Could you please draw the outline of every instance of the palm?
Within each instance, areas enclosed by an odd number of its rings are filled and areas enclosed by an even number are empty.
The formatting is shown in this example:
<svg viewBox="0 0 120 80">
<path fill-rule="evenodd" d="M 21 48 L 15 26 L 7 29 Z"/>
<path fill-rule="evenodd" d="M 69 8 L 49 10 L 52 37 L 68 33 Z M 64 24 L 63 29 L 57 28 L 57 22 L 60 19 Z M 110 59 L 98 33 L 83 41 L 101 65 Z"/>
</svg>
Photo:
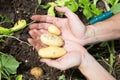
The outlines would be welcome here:
<svg viewBox="0 0 120 80">
<path fill-rule="evenodd" d="M 59 23 L 63 23 L 62 24 L 62 25 L 57 24 L 59 25 L 56 26 L 60 26 L 62 34 L 62 37 L 65 41 L 66 42 L 70 41 L 78 43 L 83 44 L 82 37 L 84 34 L 85 29 L 83 30 L 80 29 L 82 27 L 79 25 L 80 23 L 81 22 L 77 22 L 75 23 L 79 23 L 76 27 L 73 22 L 75 21 L 67 19 L 62 20 L 61 18 L 61 22 L 57 22 Z M 83 29 L 84 27 L 82 25 Z M 76 29 L 77 27 L 78 29 Z M 64 22 L 62 22 L 62 21 L 63 21 Z M 79 26 L 79 27 L 78 28 L 78 26 Z"/>
</svg>

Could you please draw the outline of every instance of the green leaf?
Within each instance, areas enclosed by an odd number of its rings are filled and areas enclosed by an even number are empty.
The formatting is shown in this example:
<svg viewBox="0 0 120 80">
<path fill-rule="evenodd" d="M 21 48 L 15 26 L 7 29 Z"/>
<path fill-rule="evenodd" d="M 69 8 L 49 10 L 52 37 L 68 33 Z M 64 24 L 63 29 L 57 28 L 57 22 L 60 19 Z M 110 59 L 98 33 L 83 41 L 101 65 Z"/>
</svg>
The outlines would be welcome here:
<svg viewBox="0 0 120 80">
<path fill-rule="evenodd" d="M 115 14 L 119 13 L 120 11 L 120 3 L 119 3 L 115 5 L 111 8 L 111 11 Z"/>
<path fill-rule="evenodd" d="M 23 75 L 22 77 L 22 75 L 18 75 L 15 80 L 22 80 Z"/>
<path fill-rule="evenodd" d="M 109 0 L 111 5 L 114 5 L 115 0 Z"/>
<path fill-rule="evenodd" d="M 17 61 L 16 60 L 13 56 L 9 55 L 2 55 L 1 58 L 1 62 L 2 66 L 6 72 L 8 72 L 10 74 L 16 74 L 17 68 L 18 68 L 20 63 Z"/>
<path fill-rule="evenodd" d="M 93 18 L 93 15 L 89 9 L 85 8 L 83 11 L 83 14 L 87 17 L 85 18 L 90 19 L 92 16 Z"/>
<path fill-rule="evenodd" d="M 79 6 L 83 8 L 88 7 L 89 7 L 90 3 L 89 0 L 79 0 L 78 3 Z"/>
<path fill-rule="evenodd" d="M 96 3 L 99 1 L 97 0 L 93 0 L 93 4 L 91 1 L 90 3 L 90 0 L 79 0 L 78 3 L 78 4 L 82 9 L 83 7 L 83 13 L 87 19 L 89 19 L 98 15 L 102 13 L 103 11 L 101 9 L 97 8 Z"/>
<path fill-rule="evenodd" d="M 107 4 L 110 4 L 112 6 L 117 5 L 115 4 L 119 3 L 120 0 L 106 0 Z"/>
<path fill-rule="evenodd" d="M 56 6 L 64 7 L 66 2 L 70 2 L 70 0 L 56 0 L 55 2 Z"/>
<path fill-rule="evenodd" d="M 15 32 L 25 28 L 27 24 L 26 25 L 26 20 L 19 20 L 19 21 L 15 23 L 14 27 L 13 27 L 9 29 L 13 32 Z"/>
<path fill-rule="evenodd" d="M 91 12 L 95 15 L 93 16 L 97 16 L 101 14 L 102 14 L 103 11 L 100 9 L 95 6 L 97 5 L 91 4 L 90 8 L 91 6 Z"/>
<path fill-rule="evenodd" d="M 58 80 L 66 80 L 65 77 L 65 75 L 61 75 L 61 77 L 60 75 Z"/>
<path fill-rule="evenodd" d="M 70 1 L 65 3 L 65 6 L 69 8 L 72 12 L 76 12 L 78 9 L 78 5 L 76 1 L 74 0 L 70 0 Z"/>
<path fill-rule="evenodd" d="M 11 33 L 10 29 L 6 28 L 0 26 L 0 35 L 10 35 L 12 32 Z"/>
<path fill-rule="evenodd" d="M 49 7 L 47 15 L 51 16 L 55 16 L 55 14 L 54 7 L 56 6 L 53 6 Z"/>
</svg>

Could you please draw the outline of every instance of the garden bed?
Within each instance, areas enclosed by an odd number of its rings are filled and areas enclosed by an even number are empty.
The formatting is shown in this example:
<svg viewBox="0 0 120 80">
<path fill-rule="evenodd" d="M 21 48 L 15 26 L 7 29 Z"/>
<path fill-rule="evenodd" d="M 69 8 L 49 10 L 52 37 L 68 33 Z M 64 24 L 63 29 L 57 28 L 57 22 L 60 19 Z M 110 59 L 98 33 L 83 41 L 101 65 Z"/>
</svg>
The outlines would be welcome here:
<svg viewBox="0 0 120 80">
<path fill-rule="evenodd" d="M 57 80 L 61 77 L 63 77 L 63 79 L 60 80 L 64 80 L 86 80 L 82 74 L 81 74 L 77 68 L 75 68 L 69 69 L 65 71 L 61 71 L 59 70 L 48 66 L 44 63 L 40 62 L 40 58 L 37 53 L 35 49 L 28 43 L 27 38 L 28 38 L 31 36 L 28 34 L 29 30 L 28 25 L 26 28 L 17 32 L 13 35 L 16 38 L 10 38 L 12 37 L 7 38 L 6 37 L 4 42 L 0 42 L 0 52 L 7 53 L 5 54 L 10 54 L 15 57 L 17 61 L 22 62 L 17 70 L 17 74 L 22 74 L 23 76 L 23 80 Z M 31 21 L 30 17 L 35 13 L 35 8 L 37 7 L 38 3 L 38 1 L 36 0 L 1 0 L 0 3 L 0 14 L 5 15 L 6 15 L 11 19 L 9 20 L 13 20 L 13 22 L 16 22 L 21 19 L 24 19 L 28 22 L 26 23 L 30 23 Z M 88 51 L 92 53 L 96 53 L 97 54 L 93 54 L 97 60 L 101 62 L 102 65 L 107 65 L 105 67 L 107 70 L 109 66 L 105 63 L 103 59 L 100 58 L 103 57 L 104 59 L 108 59 L 109 57 L 109 51 L 105 49 L 107 48 L 105 47 L 100 47 L 99 44 L 97 44 Z M 39 67 L 43 68 L 44 72 L 44 75 L 41 77 L 37 79 L 30 74 L 30 69 L 34 67 Z M 120 41 L 118 40 L 119 41 L 115 41 L 115 51 L 116 49 L 115 57 L 117 57 L 119 55 L 120 49 Z M 87 21 L 84 15 L 79 11 L 75 12 L 86 25 Z M 43 9 L 39 7 L 36 14 L 47 14 L 47 10 Z M 118 80 L 120 77 L 120 73 L 116 71 L 116 66 L 114 66 L 115 72 L 113 73 L 113 77 L 114 75 Z M 4 26 L 7 28 L 10 28 L 14 25 L 11 23 L 5 22 L 5 23 L 1 25 Z M 105 8 L 103 2 L 100 0 L 98 4 L 98 8 L 99 6 L 102 10 L 103 9 Z M 120 66 L 120 58 L 116 58 L 117 59 L 115 64 L 118 66 Z M 49 2 L 54 0 L 42 0 L 42 4 L 47 4 L 45 3 Z M 65 77 L 65 79 L 64 79 L 64 75 Z M 20 40 L 17 40 L 18 39 Z"/>
</svg>

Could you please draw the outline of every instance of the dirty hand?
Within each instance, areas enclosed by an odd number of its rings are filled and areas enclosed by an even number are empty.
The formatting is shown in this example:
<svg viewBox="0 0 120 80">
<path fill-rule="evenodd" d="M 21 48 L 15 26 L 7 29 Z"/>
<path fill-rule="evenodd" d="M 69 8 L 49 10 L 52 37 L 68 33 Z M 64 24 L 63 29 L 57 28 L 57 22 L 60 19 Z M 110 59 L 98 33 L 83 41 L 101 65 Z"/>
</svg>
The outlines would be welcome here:
<svg viewBox="0 0 120 80">
<path fill-rule="evenodd" d="M 80 65 L 81 61 L 81 56 L 83 52 L 84 54 L 84 48 L 80 45 L 84 45 L 84 38 L 86 29 L 84 25 L 79 19 L 77 15 L 76 15 L 67 8 L 66 7 L 62 8 L 57 7 L 56 10 L 60 12 L 63 12 L 67 18 L 60 18 L 52 17 L 45 15 L 35 15 L 31 17 L 32 20 L 46 22 L 44 23 L 35 23 L 30 25 L 30 32 L 29 32 L 32 38 L 28 39 L 29 43 L 35 48 L 36 48 L 37 52 L 41 47 L 41 45 L 43 46 L 40 41 L 40 35 L 44 33 L 48 33 L 47 29 L 50 24 L 52 24 L 56 26 L 60 29 L 62 33 L 61 36 L 65 42 L 65 45 L 63 47 L 67 50 L 67 54 L 64 56 L 55 60 L 49 59 L 41 59 L 42 62 L 44 62 L 50 66 L 55 67 L 59 69 L 63 70 L 76 66 Z"/>
</svg>

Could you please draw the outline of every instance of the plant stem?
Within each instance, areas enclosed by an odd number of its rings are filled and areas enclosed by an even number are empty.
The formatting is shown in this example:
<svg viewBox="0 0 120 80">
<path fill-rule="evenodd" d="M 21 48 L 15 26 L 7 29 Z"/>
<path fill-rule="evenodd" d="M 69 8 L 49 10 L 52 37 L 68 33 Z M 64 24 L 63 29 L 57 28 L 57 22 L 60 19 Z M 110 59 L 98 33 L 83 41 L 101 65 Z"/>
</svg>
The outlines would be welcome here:
<svg viewBox="0 0 120 80">
<path fill-rule="evenodd" d="M 40 5 L 36 5 L 38 6 L 35 8 L 35 10 L 34 14 L 36 14 L 38 9 Z"/>
<path fill-rule="evenodd" d="M 110 9 L 110 8 L 106 0 L 101 0 L 104 2 L 106 10 L 109 11 Z"/>
<path fill-rule="evenodd" d="M 1 61 L 0 63 L 0 80 L 1 80 Z"/>
<path fill-rule="evenodd" d="M 31 24 L 35 23 L 37 21 L 33 21 L 29 23 L 25 26 L 29 26 Z"/>
<path fill-rule="evenodd" d="M 0 37 L 9 37 L 17 40 L 21 42 L 22 43 L 27 44 L 28 46 L 32 46 L 28 43 L 23 41 L 16 37 L 12 36 L 4 35 L 0 35 Z"/>
<path fill-rule="evenodd" d="M 115 58 L 114 54 L 115 50 L 114 45 L 114 41 L 111 41 L 111 48 L 109 44 L 107 44 L 108 49 L 110 54 L 110 65 L 112 68 L 115 60 L 113 59 Z M 112 73 L 114 71 L 110 68 L 109 72 Z"/>
<path fill-rule="evenodd" d="M 1 69 L 0 73 L 4 75 L 7 80 L 11 80 L 10 79 Z M 1 76 L 1 78 L 2 78 L 2 77 Z"/>
<path fill-rule="evenodd" d="M 114 5 L 116 5 L 119 1 L 120 0 L 115 0 Z"/>
<path fill-rule="evenodd" d="M 90 50 L 94 45 L 95 44 L 91 44 L 88 48 L 87 46 L 87 50 Z"/>
</svg>

